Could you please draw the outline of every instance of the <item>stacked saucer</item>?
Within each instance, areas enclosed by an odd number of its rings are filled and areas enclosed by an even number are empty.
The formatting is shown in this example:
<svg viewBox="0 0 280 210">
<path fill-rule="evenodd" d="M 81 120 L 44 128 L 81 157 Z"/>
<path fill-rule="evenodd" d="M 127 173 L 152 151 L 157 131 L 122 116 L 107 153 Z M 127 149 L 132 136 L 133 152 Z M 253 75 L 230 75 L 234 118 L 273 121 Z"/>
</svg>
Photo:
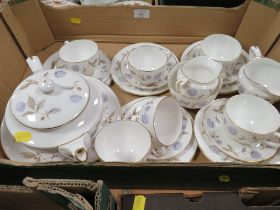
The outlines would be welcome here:
<svg viewBox="0 0 280 210">
<path fill-rule="evenodd" d="M 280 160 L 280 153 L 278 152 L 279 140 L 278 133 L 275 133 L 278 128 L 280 121 L 279 113 L 271 104 L 260 98 L 253 96 L 242 94 L 233 97 L 229 99 L 219 99 L 214 101 L 209 105 L 201 109 L 196 116 L 194 128 L 197 141 L 201 150 L 210 161 L 217 162 L 239 162 L 273 164 L 279 164 Z"/>
<path fill-rule="evenodd" d="M 111 71 L 112 77 L 115 83 L 123 90 L 129 93 L 136 95 L 143 96 L 156 95 L 168 91 L 168 75 L 173 66 L 178 62 L 177 57 L 169 50 L 163 46 L 151 43 L 137 43 L 124 48 L 117 53 L 114 57 L 112 61 Z"/>
<path fill-rule="evenodd" d="M 169 97 L 145 97 L 143 98 L 137 99 L 123 106 L 123 120 L 130 120 L 135 121 L 144 126 L 150 133 L 152 137 L 152 145 L 149 153 L 146 158 L 147 161 L 159 162 L 190 162 L 195 154 L 197 147 L 197 143 L 193 134 L 193 122 L 192 118 L 187 111 L 176 105 L 176 101 Z M 165 112 L 166 108 L 168 108 L 169 112 Z M 153 110 L 155 106 L 157 111 Z M 176 115 L 172 112 L 175 110 Z M 151 114 L 157 112 L 157 114 Z M 179 118 L 181 114 L 182 118 Z"/>
<path fill-rule="evenodd" d="M 241 46 L 237 40 L 227 35 L 219 34 L 214 34 L 205 38 L 204 40 L 196 42 L 187 47 L 183 53 L 181 57 L 181 61 L 187 60 L 196 57 L 205 55 L 218 62 L 223 65 L 223 85 L 220 94 L 227 94 L 232 93 L 237 91 L 237 81 L 238 73 L 240 69 L 243 65 L 247 63 L 248 59 L 248 55 L 245 50 L 242 49 Z"/>
</svg>

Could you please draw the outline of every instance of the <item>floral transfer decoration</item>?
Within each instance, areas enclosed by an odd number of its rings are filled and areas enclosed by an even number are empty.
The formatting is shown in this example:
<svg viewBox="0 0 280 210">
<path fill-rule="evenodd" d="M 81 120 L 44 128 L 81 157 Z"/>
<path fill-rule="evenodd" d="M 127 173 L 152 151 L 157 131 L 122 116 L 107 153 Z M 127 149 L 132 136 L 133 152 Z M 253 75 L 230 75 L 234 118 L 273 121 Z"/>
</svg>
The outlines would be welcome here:
<svg viewBox="0 0 280 210">
<path fill-rule="evenodd" d="M 24 113 L 23 114 L 24 117 L 26 117 L 34 115 L 38 115 L 40 116 L 40 120 L 42 121 L 51 117 L 51 115 L 55 114 L 61 111 L 61 109 L 55 107 L 49 110 L 43 110 L 44 105 L 46 100 L 42 100 L 38 102 L 36 102 L 34 98 L 30 96 L 29 96 L 27 101 L 26 104 L 23 102 L 19 102 L 16 106 L 17 108 L 18 104 L 22 108 L 24 103 L 24 108 L 27 104 L 27 107 L 30 109 Z M 18 109 L 17 110 L 18 112 Z"/>
</svg>

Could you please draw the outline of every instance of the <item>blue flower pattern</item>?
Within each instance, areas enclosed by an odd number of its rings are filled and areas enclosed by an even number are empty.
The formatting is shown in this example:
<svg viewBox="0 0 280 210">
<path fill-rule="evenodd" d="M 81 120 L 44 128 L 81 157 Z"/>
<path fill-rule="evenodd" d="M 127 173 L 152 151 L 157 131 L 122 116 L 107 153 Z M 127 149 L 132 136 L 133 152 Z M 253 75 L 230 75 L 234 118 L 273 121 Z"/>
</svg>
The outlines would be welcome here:
<svg viewBox="0 0 280 210">
<path fill-rule="evenodd" d="M 70 98 L 70 100 L 74 103 L 79 103 L 81 101 L 82 97 L 82 96 L 74 94 L 75 95 L 71 95 Z"/>
<path fill-rule="evenodd" d="M 195 96 L 197 94 L 197 90 L 193 89 L 188 89 L 187 92 L 188 95 L 191 96 Z"/>
<path fill-rule="evenodd" d="M 65 76 L 66 72 L 62 70 L 58 70 L 60 71 L 57 71 L 54 73 L 56 78 L 61 78 Z"/>
<path fill-rule="evenodd" d="M 261 153 L 257 151 L 253 150 L 252 149 L 251 153 L 250 153 L 252 158 L 257 159 L 261 158 Z"/>
<path fill-rule="evenodd" d="M 228 130 L 232 135 L 236 135 L 238 132 L 234 127 L 230 126 L 229 125 Z"/>
<path fill-rule="evenodd" d="M 207 119 L 207 124 L 210 128 L 214 128 L 215 126 L 214 120 L 213 122 L 211 119 Z"/>
<path fill-rule="evenodd" d="M 146 124 L 150 123 L 149 122 L 149 117 L 147 113 L 145 113 L 141 116 L 143 117 L 141 118 L 143 123 Z"/>
<path fill-rule="evenodd" d="M 26 104 L 23 102 L 18 102 L 16 106 L 16 111 L 19 112 L 24 112 L 25 108 L 26 108 Z"/>
</svg>

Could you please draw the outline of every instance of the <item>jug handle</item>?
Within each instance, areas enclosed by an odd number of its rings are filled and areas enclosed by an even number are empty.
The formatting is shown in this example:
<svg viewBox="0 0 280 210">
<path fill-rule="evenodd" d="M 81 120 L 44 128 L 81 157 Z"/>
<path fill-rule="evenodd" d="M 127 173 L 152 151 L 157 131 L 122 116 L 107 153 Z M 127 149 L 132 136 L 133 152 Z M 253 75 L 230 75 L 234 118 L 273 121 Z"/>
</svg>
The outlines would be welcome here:
<svg viewBox="0 0 280 210">
<path fill-rule="evenodd" d="M 31 56 L 33 57 L 28 57 L 26 60 L 27 63 L 32 72 L 35 73 L 39 71 L 42 71 L 43 70 L 43 66 L 38 56 Z"/>
</svg>

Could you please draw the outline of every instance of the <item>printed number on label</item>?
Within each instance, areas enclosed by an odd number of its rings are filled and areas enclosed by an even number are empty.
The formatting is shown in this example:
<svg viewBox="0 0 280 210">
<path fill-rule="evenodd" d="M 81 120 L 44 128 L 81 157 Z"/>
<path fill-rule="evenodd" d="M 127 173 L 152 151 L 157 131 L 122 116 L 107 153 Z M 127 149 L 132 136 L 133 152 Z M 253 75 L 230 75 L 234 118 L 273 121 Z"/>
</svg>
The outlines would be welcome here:
<svg viewBox="0 0 280 210">
<path fill-rule="evenodd" d="M 136 9 L 134 11 L 134 18 L 141 18 L 146 19 L 150 17 L 150 10 Z"/>
</svg>

